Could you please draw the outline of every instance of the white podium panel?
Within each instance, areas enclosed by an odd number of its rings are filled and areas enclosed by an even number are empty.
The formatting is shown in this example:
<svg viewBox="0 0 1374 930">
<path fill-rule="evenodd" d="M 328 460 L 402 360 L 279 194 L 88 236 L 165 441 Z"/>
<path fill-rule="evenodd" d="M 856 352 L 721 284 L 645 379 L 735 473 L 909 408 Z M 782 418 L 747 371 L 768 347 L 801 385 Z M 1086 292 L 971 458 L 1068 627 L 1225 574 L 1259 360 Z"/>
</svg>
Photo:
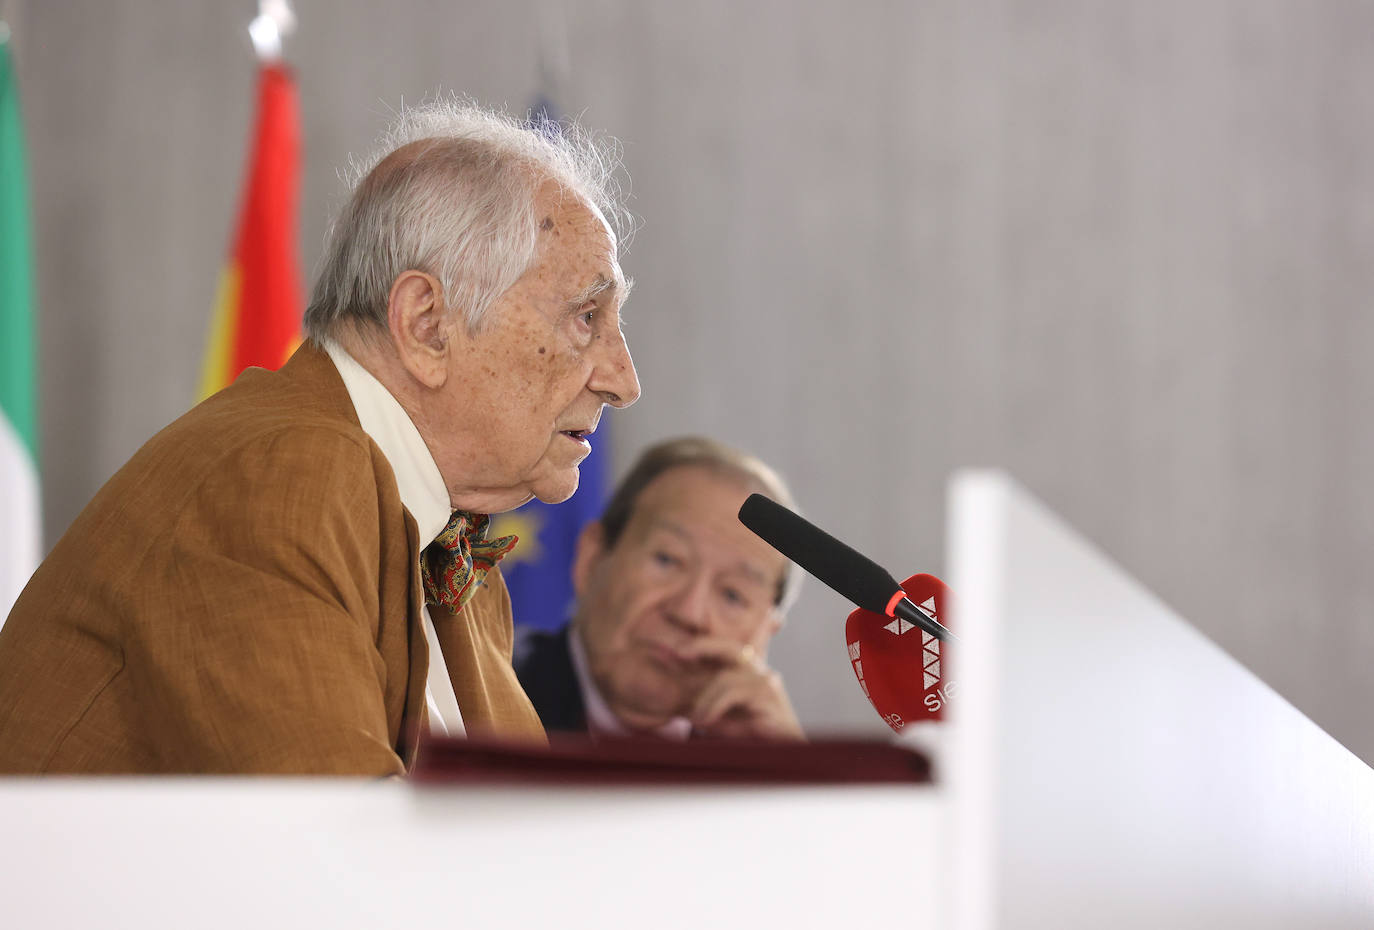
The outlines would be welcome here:
<svg viewBox="0 0 1374 930">
<path fill-rule="evenodd" d="M 958 597 L 960 698 L 950 706 L 956 717 L 949 768 L 958 866 L 954 911 L 963 930 L 994 928 L 1374 928 L 1374 771 L 1133 581 L 999 472 L 968 472 L 956 477 L 950 497 L 950 582 Z"/>
<path fill-rule="evenodd" d="M 715 928 L 1055 928 L 1362 928 L 1374 927 L 1374 772 L 997 473 L 967 473 L 951 486 L 950 564 L 960 645 L 951 651 L 952 729 L 942 735 L 941 786 L 718 788 L 444 788 L 338 779 L 0 779 L 0 925 L 37 929 L 97 926 L 158 928 L 327 927 L 333 930 L 385 927 Z"/>
<path fill-rule="evenodd" d="M 0 779 L 0 926 L 34 930 L 87 927 L 216 928 L 563 928 L 860 927 L 947 928 L 934 912 L 940 806 L 935 788 L 890 786 L 732 789 L 453 789 L 339 779 L 51 779 Z"/>
</svg>

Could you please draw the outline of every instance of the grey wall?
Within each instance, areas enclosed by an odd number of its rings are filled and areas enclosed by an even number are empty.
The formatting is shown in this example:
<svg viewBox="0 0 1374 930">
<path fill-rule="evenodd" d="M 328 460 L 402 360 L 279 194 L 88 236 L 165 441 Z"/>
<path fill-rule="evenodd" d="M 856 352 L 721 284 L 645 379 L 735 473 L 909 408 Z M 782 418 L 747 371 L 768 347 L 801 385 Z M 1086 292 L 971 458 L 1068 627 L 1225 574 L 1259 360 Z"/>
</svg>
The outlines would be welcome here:
<svg viewBox="0 0 1374 930">
<path fill-rule="evenodd" d="M 624 141 L 643 227 L 624 263 L 638 281 L 628 324 L 645 398 L 617 419 L 619 460 L 647 441 L 684 431 L 705 431 L 754 449 L 789 475 L 810 514 L 898 570 L 942 570 L 943 481 L 954 466 L 1004 465 L 1163 597 L 1366 759 L 1374 759 L 1374 685 L 1365 674 L 1374 653 L 1374 516 L 1371 346 L 1374 210 L 1374 4 L 1351 2 L 875 2 L 568 2 L 570 68 L 559 102 Z M 12 2 L 33 166 L 43 338 L 44 464 L 48 532 L 58 535 L 103 480 L 193 397 L 215 281 L 233 222 L 252 98 L 253 63 L 242 29 L 255 3 Z M 313 266 L 345 153 L 366 146 L 391 107 L 444 87 L 523 109 L 537 88 L 537 4 L 301 0 L 302 31 L 287 49 L 299 71 L 307 146 L 302 251 Z M 852 681 L 842 650 L 843 603 L 813 584 L 774 653 L 811 728 L 882 730 Z"/>
</svg>

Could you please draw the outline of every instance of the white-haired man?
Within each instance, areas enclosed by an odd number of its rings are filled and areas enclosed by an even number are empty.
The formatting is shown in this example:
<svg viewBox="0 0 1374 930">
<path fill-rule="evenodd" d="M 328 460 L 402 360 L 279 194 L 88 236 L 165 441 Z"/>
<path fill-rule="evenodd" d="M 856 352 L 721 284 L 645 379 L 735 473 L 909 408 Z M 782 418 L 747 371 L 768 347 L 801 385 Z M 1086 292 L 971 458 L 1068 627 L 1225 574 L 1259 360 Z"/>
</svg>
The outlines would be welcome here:
<svg viewBox="0 0 1374 930">
<path fill-rule="evenodd" d="M 803 733 L 778 674 L 766 665 L 766 649 L 795 593 L 799 575 L 789 562 L 740 523 L 738 509 L 750 493 L 761 492 L 791 507 L 792 498 L 781 478 L 760 460 L 709 438 L 684 437 L 659 443 L 643 453 L 618 485 L 600 519 L 588 525 L 578 539 L 572 572 L 577 605 L 570 625 L 556 634 L 520 631 L 514 665 L 546 728 L 610 736 L 799 739 Z"/>
<path fill-rule="evenodd" d="M 0 772 L 271 772 L 401 774 L 408 768 L 421 730 L 541 739 L 543 731 L 509 664 L 512 632 L 508 598 L 495 566 L 511 542 L 484 538 L 488 515 L 537 498 L 555 502 L 570 496 L 604 405 L 626 407 L 640 390 L 618 319 L 628 286 L 617 261 L 617 206 L 604 153 L 577 133 L 548 134 L 469 105 L 452 103 L 407 112 L 362 174 L 334 228 L 306 317 L 309 340 L 279 372 L 252 370 L 152 438 L 85 508 L 25 590 L 0 634 Z"/>
</svg>

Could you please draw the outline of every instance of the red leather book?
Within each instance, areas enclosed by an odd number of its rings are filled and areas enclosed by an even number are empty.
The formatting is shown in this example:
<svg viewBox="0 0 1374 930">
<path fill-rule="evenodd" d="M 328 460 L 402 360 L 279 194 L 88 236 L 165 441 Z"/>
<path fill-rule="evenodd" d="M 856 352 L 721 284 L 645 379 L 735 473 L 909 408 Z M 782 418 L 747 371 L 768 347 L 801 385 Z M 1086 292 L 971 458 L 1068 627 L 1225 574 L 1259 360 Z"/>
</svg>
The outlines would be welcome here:
<svg viewBox="0 0 1374 930">
<path fill-rule="evenodd" d="M 829 739 L 806 742 L 766 742 L 711 740 L 676 742 L 646 739 L 598 740 L 576 735 L 551 734 L 549 747 L 486 740 L 434 738 L 421 743 L 412 779 L 427 784 L 650 785 L 740 784 L 744 785 L 857 784 L 918 784 L 931 782 L 931 769 L 927 758 L 914 750 L 875 740 Z"/>
</svg>

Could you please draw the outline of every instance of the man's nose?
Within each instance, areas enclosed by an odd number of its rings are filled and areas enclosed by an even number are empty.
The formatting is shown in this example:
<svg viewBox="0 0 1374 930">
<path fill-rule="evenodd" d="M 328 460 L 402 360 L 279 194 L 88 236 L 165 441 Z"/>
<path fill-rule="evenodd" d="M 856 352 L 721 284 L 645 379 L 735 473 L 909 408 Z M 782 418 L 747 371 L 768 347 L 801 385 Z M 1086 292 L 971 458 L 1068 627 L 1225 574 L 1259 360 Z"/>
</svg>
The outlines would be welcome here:
<svg viewBox="0 0 1374 930">
<path fill-rule="evenodd" d="M 710 579 L 705 572 L 692 573 L 686 580 L 669 603 L 669 612 L 674 621 L 696 633 L 707 633 L 710 628 Z"/>
<path fill-rule="evenodd" d="M 593 370 L 589 388 L 600 395 L 605 403 L 618 408 L 628 407 L 638 399 L 641 393 L 640 383 L 623 333 L 616 329 L 615 335 L 604 341 L 605 351 Z"/>
</svg>

